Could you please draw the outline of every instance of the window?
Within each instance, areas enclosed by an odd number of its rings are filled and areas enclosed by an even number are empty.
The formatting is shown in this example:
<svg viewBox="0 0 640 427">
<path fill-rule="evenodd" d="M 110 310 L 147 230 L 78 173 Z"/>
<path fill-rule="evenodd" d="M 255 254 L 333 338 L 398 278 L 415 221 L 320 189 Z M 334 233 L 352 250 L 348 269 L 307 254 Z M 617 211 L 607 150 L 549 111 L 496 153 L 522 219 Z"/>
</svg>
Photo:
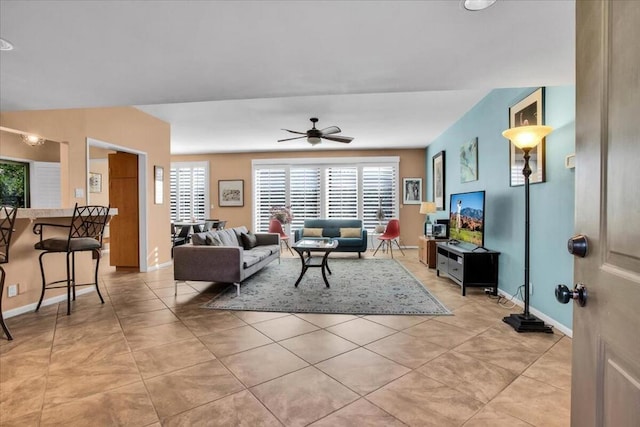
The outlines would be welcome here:
<svg viewBox="0 0 640 427">
<path fill-rule="evenodd" d="M 170 178 L 170 187 L 171 221 L 192 220 L 190 219 L 203 220 L 207 219 L 209 211 L 209 169 L 208 162 L 171 163 Z"/>
<path fill-rule="evenodd" d="M 291 206 L 294 218 L 291 225 L 291 229 L 301 228 L 305 219 L 316 218 L 361 218 L 365 228 L 372 229 L 378 224 L 377 215 L 378 210 L 381 206 L 387 219 L 398 216 L 398 157 L 372 158 L 350 158 L 276 159 L 254 160 L 254 229 L 258 231 L 267 231 L 270 217 L 269 209 L 273 206 Z"/>
<path fill-rule="evenodd" d="M 386 220 L 397 216 L 395 208 L 397 201 L 397 184 L 395 167 L 389 166 L 364 166 L 362 170 L 363 206 L 363 221 L 365 229 L 373 229 L 379 222 L 376 218 L 380 207 L 384 213 Z"/>
<path fill-rule="evenodd" d="M 301 228 L 305 218 L 319 218 L 321 213 L 321 172 L 319 167 L 311 167 L 307 168 L 290 168 L 290 182 L 289 203 L 292 207 L 293 219 L 291 227 L 296 228 Z"/>
<path fill-rule="evenodd" d="M 358 208 L 359 204 L 357 171 L 357 167 L 328 167 L 326 170 L 326 180 L 327 184 L 326 191 L 326 208 L 325 210 L 327 218 L 358 218 Z"/>
<path fill-rule="evenodd" d="M 4 204 L 24 208 L 30 207 L 29 186 L 29 164 L 25 162 L 20 162 L 5 160 L 0 160 L 0 204 Z"/>
<path fill-rule="evenodd" d="M 264 169 L 256 170 L 254 177 L 255 189 L 254 194 L 255 222 L 255 229 L 261 231 L 267 231 L 269 226 L 270 214 L 269 209 L 273 206 L 284 206 L 286 203 L 286 170 L 282 168 L 274 168 L 270 169 Z"/>
</svg>

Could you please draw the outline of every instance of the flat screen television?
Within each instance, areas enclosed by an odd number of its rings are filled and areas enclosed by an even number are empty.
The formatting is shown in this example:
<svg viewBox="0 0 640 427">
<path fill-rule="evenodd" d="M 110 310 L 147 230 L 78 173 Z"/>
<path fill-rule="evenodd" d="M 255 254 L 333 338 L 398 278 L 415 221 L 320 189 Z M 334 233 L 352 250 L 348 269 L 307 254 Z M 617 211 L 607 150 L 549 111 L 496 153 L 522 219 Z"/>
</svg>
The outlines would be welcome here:
<svg viewBox="0 0 640 427">
<path fill-rule="evenodd" d="M 450 239 L 468 243 L 479 246 L 484 246 L 484 225 L 485 191 L 474 191 L 476 192 L 456 193 L 450 195 L 449 236 Z"/>
</svg>

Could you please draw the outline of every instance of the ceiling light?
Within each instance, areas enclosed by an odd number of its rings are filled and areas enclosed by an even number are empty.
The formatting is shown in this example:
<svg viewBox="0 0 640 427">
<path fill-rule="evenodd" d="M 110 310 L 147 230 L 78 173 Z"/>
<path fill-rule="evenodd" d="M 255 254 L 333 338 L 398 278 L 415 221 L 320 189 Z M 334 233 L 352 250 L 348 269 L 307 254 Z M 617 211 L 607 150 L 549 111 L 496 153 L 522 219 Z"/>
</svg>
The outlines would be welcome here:
<svg viewBox="0 0 640 427">
<path fill-rule="evenodd" d="M 36 135 L 28 134 L 21 134 L 22 141 L 26 144 L 32 146 L 39 146 L 44 144 L 46 140 L 43 138 Z"/>
<path fill-rule="evenodd" d="M 315 145 L 321 142 L 321 138 L 319 137 L 317 137 L 311 136 L 307 138 L 307 140 L 311 145 Z"/>
<path fill-rule="evenodd" d="M 489 7 L 494 4 L 497 0 L 464 0 L 462 4 L 465 9 L 471 11 L 478 11 L 483 10 Z"/>
<path fill-rule="evenodd" d="M 4 39 L 0 38 L 0 51 L 10 51 L 14 49 L 13 45 L 9 42 Z"/>
</svg>

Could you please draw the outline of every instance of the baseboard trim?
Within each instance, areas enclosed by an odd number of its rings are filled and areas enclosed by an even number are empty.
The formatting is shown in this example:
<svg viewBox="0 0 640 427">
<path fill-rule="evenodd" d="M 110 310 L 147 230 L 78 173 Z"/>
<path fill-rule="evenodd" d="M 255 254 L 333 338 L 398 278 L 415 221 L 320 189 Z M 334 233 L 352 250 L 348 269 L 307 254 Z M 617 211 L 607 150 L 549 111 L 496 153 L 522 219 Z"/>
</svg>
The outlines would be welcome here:
<svg viewBox="0 0 640 427">
<path fill-rule="evenodd" d="M 4 319 L 9 318 L 22 314 L 35 311 L 38 303 L 33 303 L 23 306 L 19 307 L 9 310 L 3 312 Z M 54 297 L 49 298 L 43 300 L 42 306 L 46 306 L 54 304 L 61 302 L 66 301 L 68 295 L 64 294 Z M 80 289 L 76 291 L 76 296 L 86 294 L 95 291 L 95 287 Z"/>
<path fill-rule="evenodd" d="M 173 265 L 173 261 L 169 261 L 164 263 L 150 266 L 148 266 L 147 271 L 148 272 L 157 270 L 165 268 L 170 266 Z"/>
<path fill-rule="evenodd" d="M 530 306 L 530 312 L 545 322 L 553 326 L 553 327 L 569 337 L 573 338 L 572 337 L 572 329 L 571 329 L 536 309 Z M 520 307 L 524 307 L 524 302 L 519 299 L 514 297 L 510 294 L 498 288 L 498 293 L 504 297 L 510 300 Z"/>
</svg>

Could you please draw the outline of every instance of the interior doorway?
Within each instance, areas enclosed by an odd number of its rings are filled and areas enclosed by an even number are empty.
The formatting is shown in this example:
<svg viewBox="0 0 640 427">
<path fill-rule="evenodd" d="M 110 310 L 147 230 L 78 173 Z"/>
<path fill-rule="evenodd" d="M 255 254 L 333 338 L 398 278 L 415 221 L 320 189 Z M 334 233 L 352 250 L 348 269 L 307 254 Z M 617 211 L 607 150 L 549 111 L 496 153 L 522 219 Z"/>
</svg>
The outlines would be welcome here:
<svg viewBox="0 0 640 427">
<path fill-rule="evenodd" d="M 87 137 L 87 169 L 86 173 L 87 177 L 87 202 L 91 204 L 99 202 L 104 203 L 104 194 L 91 192 L 90 190 L 92 185 L 96 185 L 95 181 L 97 172 L 92 172 L 91 165 L 96 166 L 99 162 L 104 162 L 106 169 L 106 177 L 104 172 L 100 178 L 103 190 L 108 190 L 110 178 L 108 171 L 108 159 L 96 161 L 97 157 L 91 158 L 92 149 L 94 154 L 99 151 L 103 152 L 107 157 L 109 153 L 129 153 L 137 156 L 137 192 L 138 208 L 137 212 L 138 220 L 137 222 L 138 226 L 138 267 L 139 271 L 144 272 L 148 271 L 147 254 L 148 243 L 147 238 L 148 234 L 146 217 L 147 215 L 147 197 L 146 193 L 147 181 L 147 154 L 144 152 Z M 110 235 L 109 240 L 126 238 L 126 236 L 113 236 L 112 231 L 119 232 L 117 229 L 115 230 L 109 230 Z M 92 174 L 93 173 L 94 182 L 91 182 Z"/>
</svg>

